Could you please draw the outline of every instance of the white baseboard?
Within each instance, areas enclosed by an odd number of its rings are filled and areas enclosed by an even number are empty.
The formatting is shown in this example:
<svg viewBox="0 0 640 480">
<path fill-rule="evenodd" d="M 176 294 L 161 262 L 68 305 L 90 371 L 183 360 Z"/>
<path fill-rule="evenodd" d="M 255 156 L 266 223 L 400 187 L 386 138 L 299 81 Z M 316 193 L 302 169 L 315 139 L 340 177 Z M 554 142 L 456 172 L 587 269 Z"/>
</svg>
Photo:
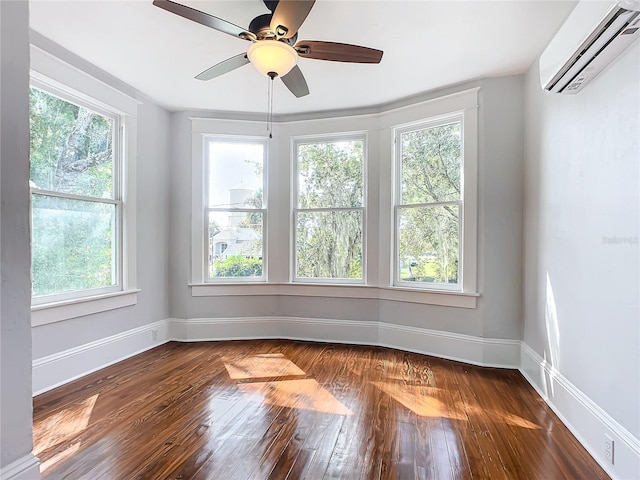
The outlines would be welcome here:
<svg viewBox="0 0 640 480">
<path fill-rule="evenodd" d="M 613 479 L 628 480 L 640 480 L 640 440 L 633 435 L 603 410 L 559 372 L 553 368 L 528 345 L 522 342 L 520 371 L 585 448 Z M 614 464 L 609 463 L 604 454 L 604 446 L 605 432 L 614 439 Z"/>
<path fill-rule="evenodd" d="M 32 366 L 32 387 L 34 396 L 96 371 L 166 342 L 168 338 L 168 320 L 163 320 L 149 324 L 89 343 L 34 360 Z M 154 341 L 154 330 L 156 337 Z"/>
<path fill-rule="evenodd" d="M 0 471 L 0 480 L 40 480 L 39 463 L 39 459 L 30 453 L 23 457 L 3 467 Z"/>
<path fill-rule="evenodd" d="M 377 345 L 377 334 L 378 322 L 358 321 L 348 321 L 292 317 L 277 317 L 214 318 L 180 319 L 171 319 L 171 338 L 178 341 L 236 340 L 251 339 L 283 339 L 358 344 Z"/>
<path fill-rule="evenodd" d="M 460 361 L 476 365 L 507 368 L 518 368 L 520 361 L 520 342 L 516 340 L 488 339 L 446 332 L 403 326 L 381 322 L 340 320 L 293 317 L 246 317 L 242 318 L 219 318 L 171 319 L 170 335 L 172 339 L 179 341 L 232 340 L 245 339 L 266 339 L 273 338 L 382 346 Z"/>
<path fill-rule="evenodd" d="M 380 323 L 378 345 L 462 362 L 480 366 L 517 369 L 519 364 L 520 350 L 520 341 L 503 339 L 489 339 L 447 332 L 395 325 L 386 323 Z"/>
<path fill-rule="evenodd" d="M 379 322 L 291 317 L 249 317 L 236 318 L 166 319 L 44 357 L 33 360 L 33 394 L 37 395 L 171 340 L 180 341 L 199 341 L 253 339 L 286 339 L 383 346 L 460 361 L 476 365 L 509 368 L 518 368 L 520 342 L 515 340 L 487 339 L 445 332 L 402 326 Z M 154 341 L 152 335 L 155 330 L 157 337 Z"/>
</svg>

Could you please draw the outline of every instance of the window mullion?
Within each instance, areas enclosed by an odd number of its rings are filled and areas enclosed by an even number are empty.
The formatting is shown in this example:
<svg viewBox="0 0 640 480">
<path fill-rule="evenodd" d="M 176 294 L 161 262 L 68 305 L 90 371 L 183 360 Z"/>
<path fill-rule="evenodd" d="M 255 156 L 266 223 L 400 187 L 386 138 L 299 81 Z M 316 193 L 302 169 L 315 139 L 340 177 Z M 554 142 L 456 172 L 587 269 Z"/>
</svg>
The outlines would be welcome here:
<svg viewBox="0 0 640 480">
<path fill-rule="evenodd" d="M 452 205 L 461 205 L 463 201 L 459 200 L 453 200 L 455 201 L 436 202 L 432 202 L 412 204 L 400 204 L 396 207 L 400 208 L 415 208 L 430 207 L 434 207 Z"/>
<path fill-rule="evenodd" d="M 324 207 L 322 208 L 295 208 L 294 211 L 299 212 L 326 212 L 355 211 L 360 211 L 365 212 L 365 207 Z"/>
<path fill-rule="evenodd" d="M 256 208 L 229 208 L 205 207 L 205 212 L 220 212 L 222 213 L 227 212 L 231 213 L 235 212 L 240 213 L 263 212 L 268 210 L 264 208 L 260 209 Z"/>
<path fill-rule="evenodd" d="M 74 194 L 47 190 L 35 188 L 31 188 L 31 193 L 35 195 L 53 197 L 82 201 L 104 204 L 112 204 L 117 206 L 121 204 L 122 202 L 116 199 L 102 198 L 78 195 Z"/>
</svg>

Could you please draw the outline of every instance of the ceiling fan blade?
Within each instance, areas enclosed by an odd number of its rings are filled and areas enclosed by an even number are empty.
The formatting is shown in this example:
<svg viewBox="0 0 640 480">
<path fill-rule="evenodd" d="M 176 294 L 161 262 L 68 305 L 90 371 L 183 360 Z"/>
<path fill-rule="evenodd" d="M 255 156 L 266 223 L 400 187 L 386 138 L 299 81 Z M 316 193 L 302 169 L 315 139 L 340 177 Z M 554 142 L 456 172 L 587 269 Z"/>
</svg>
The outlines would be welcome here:
<svg viewBox="0 0 640 480">
<path fill-rule="evenodd" d="M 367 47 L 333 42 L 317 41 L 310 41 L 304 40 L 296 43 L 295 47 L 301 57 L 314 59 L 343 62 L 358 63 L 380 63 L 381 59 L 383 55 L 383 51 Z"/>
<path fill-rule="evenodd" d="M 271 19 L 270 28 L 275 33 L 278 38 L 290 38 L 294 36 L 306 18 L 314 4 L 316 0 L 280 0 L 277 5 Z"/>
<path fill-rule="evenodd" d="M 292 70 L 281 78 L 286 87 L 298 98 L 305 96 L 309 94 L 308 86 L 304 77 L 299 67 L 295 65 Z"/>
<path fill-rule="evenodd" d="M 180 16 L 222 32 L 243 39 L 252 41 L 256 39 L 255 35 L 238 26 L 219 18 L 184 5 L 168 0 L 154 0 L 153 5 Z"/>
<path fill-rule="evenodd" d="M 250 63 L 246 53 L 242 53 L 221 62 L 207 69 L 195 77 L 196 79 L 206 81 L 214 78 L 229 72 L 246 64 Z"/>
</svg>

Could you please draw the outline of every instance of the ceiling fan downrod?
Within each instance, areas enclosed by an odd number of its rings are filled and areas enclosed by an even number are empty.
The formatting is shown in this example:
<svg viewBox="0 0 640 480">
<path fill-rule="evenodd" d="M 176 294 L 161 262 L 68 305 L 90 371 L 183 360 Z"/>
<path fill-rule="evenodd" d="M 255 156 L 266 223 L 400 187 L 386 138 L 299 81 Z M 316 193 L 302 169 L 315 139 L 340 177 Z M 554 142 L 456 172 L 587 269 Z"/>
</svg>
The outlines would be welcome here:
<svg viewBox="0 0 640 480">
<path fill-rule="evenodd" d="M 267 75 L 269 77 L 268 84 L 268 98 L 267 121 L 267 130 L 269 134 L 269 139 L 273 138 L 272 131 L 273 133 L 273 96 L 274 88 L 273 90 L 274 80 L 278 75 L 276 72 L 268 72 Z"/>
</svg>

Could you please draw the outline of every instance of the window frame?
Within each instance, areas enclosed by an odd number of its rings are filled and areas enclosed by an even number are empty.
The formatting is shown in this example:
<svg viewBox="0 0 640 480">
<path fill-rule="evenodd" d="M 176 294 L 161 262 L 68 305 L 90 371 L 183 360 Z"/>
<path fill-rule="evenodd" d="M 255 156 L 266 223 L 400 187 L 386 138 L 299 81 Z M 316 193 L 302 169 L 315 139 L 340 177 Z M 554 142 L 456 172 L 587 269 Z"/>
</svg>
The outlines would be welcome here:
<svg viewBox="0 0 640 480">
<path fill-rule="evenodd" d="M 360 132 L 345 132 L 330 134 L 295 136 L 291 136 L 291 207 L 291 226 L 290 277 L 292 282 L 302 284 L 349 285 L 365 285 L 367 281 L 367 212 L 368 190 L 368 135 L 366 131 Z M 362 216 L 362 279 L 336 278 L 318 278 L 300 277 L 296 276 L 297 264 L 297 221 L 299 212 L 319 213 L 324 212 L 359 211 Z M 363 145 L 362 180 L 362 189 L 363 195 L 361 207 L 298 208 L 299 189 L 298 178 L 298 150 L 300 145 L 327 143 L 347 142 L 348 141 L 362 141 Z"/>
<path fill-rule="evenodd" d="M 125 248 L 124 201 L 124 175 L 126 158 L 124 137 L 125 133 L 125 122 L 122 113 L 100 102 L 70 88 L 62 86 L 32 73 L 30 87 L 35 88 L 47 94 L 105 117 L 113 121 L 112 142 L 112 192 L 113 198 L 102 198 L 62 192 L 34 187 L 30 187 L 30 223 L 33 224 L 33 210 L 32 206 L 34 195 L 67 199 L 102 204 L 115 205 L 115 222 L 114 247 L 116 251 L 112 259 L 115 281 L 113 285 L 41 295 L 32 295 L 32 306 L 37 307 L 69 301 L 76 301 L 125 291 L 126 270 L 124 248 Z"/>
<path fill-rule="evenodd" d="M 122 263 L 121 289 L 112 293 L 78 296 L 65 300 L 52 301 L 31 306 L 31 325 L 34 327 L 136 305 L 138 299 L 136 249 L 137 226 L 136 191 L 137 122 L 138 108 L 141 102 L 129 94 L 110 85 L 68 63 L 37 45 L 30 44 L 30 84 L 48 91 L 53 90 L 67 93 L 91 105 L 120 116 L 121 120 L 121 149 L 123 154 L 120 175 L 122 179 L 121 188 L 121 227 L 122 243 L 121 247 Z"/>
<path fill-rule="evenodd" d="M 469 108 L 450 112 L 393 127 L 393 232 L 391 265 L 392 269 L 391 279 L 393 287 L 445 293 L 476 293 L 477 257 L 477 145 L 477 110 Z M 403 281 L 399 278 L 400 264 L 400 242 L 399 238 L 400 214 L 403 209 L 436 207 L 449 204 L 458 206 L 459 212 L 458 235 L 458 283 L 454 284 Z M 459 122 L 461 127 L 461 155 L 460 180 L 461 192 L 459 200 L 440 202 L 431 202 L 415 204 L 403 204 L 402 199 L 402 134 L 453 124 Z"/>
<path fill-rule="evenodd" d="M 191 124 L 191 262 L 187 284 L 191 297 L 227 297 L 284 296 L 386 300 L 436 306 L 475 309 L 481 293 L 476 290 L 476 241 L 477 187 L 478 137 L 479 108 L 481 87 L 473 86 L 449 94 L 431 97 L 418 103 L 390 108 L 364 115 L 331 117 L 330 121 L 323 119 L 305 119 L 294 115 L 273 124 L 273 139 L 268 140 L 270 164 L 268 179 L 270 193 L 268 238 L 269 276 L 266 282 L 215 284 L 203 283 L 202 261 L 203 237 L 200 212 L 203 207 L 203 135 L 212 134 L 266 137 L 264 121 L 254 116 L 213 117 L 186 113 L 180 117 Z M 394 232 L 394 140 L 393 129 L 451 113 L 464 112 L 465 185 L 466 202 L 464 233 L 466 239 L 471 239 L 465 245 L 465 274 L 463 291 L 451 291 L 395 286 L 393 282 Z M 367 195 L 365 237 L 365 284 L 292 282 L 293 260 L 293 218 L 294 158 L 293 141 L 350 134 L 366 134 L 365 190 Z"/>
<path fill-rule="evenodd" d="M 203 236 L 202 267 L 202 281 L 206 284 L 251 283 L 263 283 L 267 281 L 268 275 L 267 235 L 268 229 L 268 187 L 269 143 L 265 137 L 217 134 L 202 134 L 202 170 L 203 174 L 202 185 L 202 224 Z M 216 141 L 220 143 L 241 144 L 255 144 L 263 146 L 262 188 L 263 196 L 261 209 L 255 208 L 219 208 L 209 207 L 209 193 L 208 181 L 210 173 L 210 153 L 209 144 Z M 209 212 L 230 212 L 247 213 L 260 212 L 262 216 L 262 275 L 251 277 L 209 277 L 209 232 Z"/>
</svg>

